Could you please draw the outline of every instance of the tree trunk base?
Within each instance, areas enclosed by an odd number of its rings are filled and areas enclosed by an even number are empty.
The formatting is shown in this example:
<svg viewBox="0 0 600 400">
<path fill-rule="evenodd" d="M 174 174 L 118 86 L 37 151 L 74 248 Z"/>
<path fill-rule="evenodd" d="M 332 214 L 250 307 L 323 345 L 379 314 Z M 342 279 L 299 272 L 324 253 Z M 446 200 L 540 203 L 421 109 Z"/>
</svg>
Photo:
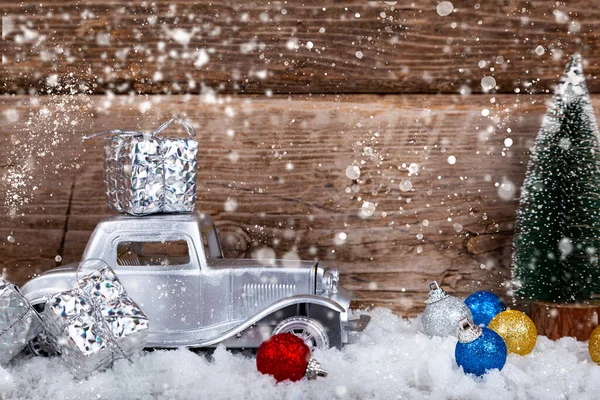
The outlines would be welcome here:
<svg viewBox="0 0 600 400">
<path fill-rule="evenodd" d="M 591 333 L 598 325 L 598 321 L 600 313 L 600 302 L 594 301 L 583 303 L 561 304 L 542 302 L 533 302 L 531 305 L 531 317 L 537 329 L 538 334 L 546 336 L 553 340 L 568 336 L 573 337 L 580 341 L 587 341 Z"/>
</svg>

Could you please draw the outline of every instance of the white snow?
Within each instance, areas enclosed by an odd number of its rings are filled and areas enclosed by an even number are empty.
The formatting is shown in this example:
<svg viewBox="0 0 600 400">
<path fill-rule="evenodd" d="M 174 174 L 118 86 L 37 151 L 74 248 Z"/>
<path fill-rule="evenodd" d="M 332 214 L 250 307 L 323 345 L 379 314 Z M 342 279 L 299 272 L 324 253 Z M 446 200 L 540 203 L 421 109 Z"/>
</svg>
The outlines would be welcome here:
<svg viewBox="0 0 600 400">
<path fill-rule="evenodd" d="M 215 350 L 196 353 L 186 350 L 148 352 L 136 357 L 131 365 L 125 360 L 117 361 L 112 369 L 93 375 L 85 381 L 76 381 L 62 364 L 55 359 L 25 357 L 15 361 L 4 370 L 0 369 L 0 390 L 6 398 L 25 398 L 34 400 L 67 398 L 72 399 L 251 399 L 467 399 L 477 400 L 514 399 L 548 400 L 555 399 L 595 399 L 600 388 L 600 368 L 590 360 L 586 344 L 571 338 L 564 338 L 554 342 L 539 336 L 536 347 L 530 355 L 522 356 L 510 354 L 502 371 L 495 370 L 480 378 L 464 374 L 454 361 L 455 338 L 429 338 L 422 333 L 419 319 L 408 321 L 394 315 L 388 309 L 377 309 L 370 313 L 373 318 L 366 331 L 360 335 L 356 343 L 348 345 L 342 350 L 315 351 L 315 356 L 328 371 L 328 377 L 312 381 L 305 380 L 276 384 L 273 378 L 256 372 L 254 355 L 249 352 L 231 352 L 221 347 Z"/>
<path fill-rule="evenodd" d="M 46 84 L 50 87 L 56 87 L 58 84 L 58 80 L 59 78 L 57 74 L 52 74 L 46 78 Z"/>
<path fill-rule="evenodd" d="M 235 151 L 233 151 L 227 155 L 228 159 L 233 163 L 236 163 L 239 159 L 239 153 Z"/>
<path fill-rule="evenodd" d="M 120 61 L 125 62 L 128 55 L 130 51 L 130 49 L 129 47 L 125 47 L 115 52 L 115 57 L 120 60 Z"/>
<path fill-rule="evenodd" d="M 169 38 L 176 42 L 182 46 L 187 47 L 195 34 L 201 29 L 199 27 L 194 27 L 188 31 L 184 29 L 180 28 L 169 29 L 168 27 L 163 26 L 163 30 Z"/>
<path fill-rule="evenodd" d="M 162 81 L 164 76 L 162 72 L 160 71 L 156 71 L 153 76 L 153 81 L 157 82 Z"/>
<path fill-rule="evenodd" d="M 22 35 L 17 35 L 15 38 L 15 42 L 18 44 L 28 43 L 33 42 L 39 38 L 40 36 L 38 32 L 25 26 L 21 26 L 20 28 L 23 33 Z"/>
<path fill-rule="evenodd" d="M 404 192 L 409 191 L 412 189 L 412 182 L 410 181 L 411 180 L 405 179 L 401 181 L 399 185 L 400 190 Z"/>
<path fill-rule="evenodd" d="M 355 165 L 349 165 L 346 169 L 345 173 L 347 177 L 348 178 L 354 180 L 358 179 L 360 176 L 360 167 Z"/>
<path fill-rule="evenodd" d="M 149 101 L 145 101 L 139 104 L 139 111 L 144 114 L 148 112 L 152 107 L 152 103 Z"/>
<path fill-rule="evenodd" d="M 348 235 L 344 232 L 337 232 L 334 237 L 334 241 L 335 245 L 342 245 L 346 242 L 347 236 Z"/>
<path fill-rule="evenodd" d="M 453 4 L 449 1 L 442 1 L 437 5 L 436 10 L 439 16 L 446 16 L 452 13 L 453 9 L 454 9 Z"/>
<path fill-rule="evenodd" d="M 579 32 L 581 29 L 581 23 L 580 23 L 577 21 L 571 21 L 569 25 L 569 33 L 571 33 L 571 34 Z"/>
<path fill-rule="evenodd" d="M 569 20 L 569 16 L 565 13 L 557 9 L 556 8 L 553 12 L 553 14 L 555 17 L 555 21 L 558 23 L 567 23 Z"/>
<path fill-rule="evenodd" d="M 268 264 L 269 265 L 275 265 L 276 255 L 275 250 L 269 247 L 262 247 L 252 252 L 252 258 L 260 260 Z"/>
<path fill-rule="evenodd" d="M 298 40 L 295 38 L 291 38 L 287 40 L 286 44 L 286 48 L 289 50 L 293 50 L 298 49 L 299 45 L 298 44 Z"/>
<path fill-rule="evenodd" d="M 572 240 L 571 239 L 567 237 L 563 237 L 559 242 L 559 249 L 561 252 L 561 258 L 567 258 L 565 257 L 572 253 L 573 249 L 574 249 Z"/>
<path fill-rule="evenodd" d="M 374 212 L 376 208 L 375 204 L 371 202 L 366 201 L 364 202 L 363 203 L 361 209 L 361 215 L 365 217 L 367 217 L 371 216 Z"/>
<path fill-rule="evenodd" d="M 205 49 L 202 49 L 198 50 L 196 59 L 194 63 L 195 67 L 199 68 L 203 66 L 208 63 L 209 59 L 208 53 L 207 53 Z"/>
<path fill-rule="evenodd" d="M 230 198 L 226 200 L 224 204 L 224 210 L 227 212 L 233 212 L 237 209 L 238 205 L 238 202 L 234 199 Z"/>
<path fill-rule="evenodd" d="M 254 75 L 258 78 L 262 80 L 266 79 L 267 77 L 267 72 L 269 72 L 265 69 L 263 70 L 259 70 L 254 72 Z"/>
<path fill-rule="evenodd" d="M 109 46 L 110 44 L 110 34 L 106 32 L 99 32 L 96 37 L 96 43 L 101 46 Z"/>
<path fill-rule="evenodd" d="M 507 201 L 511 201 L 515 199 L 515 193 L 516 195 L 517 188 L 515 184 L 504 177 L 503 176 L 503 181 L 498 187 L 498 194 L 501 199 Z"/>
<path fill-rule="evenodd" d="M 490 76 L 485 76 L 485 77 L 481 79 L 481 85 L 484 92 L 487 92 L 494 89 L 496 85 L 496 81 L 494 77 Z"/>
<path fill-rule="evenodd" d="M 419 165 L 416 163 L 411 163 L 408 167 L 409 176 L 415 174 L 419 171 Z"/>
<path fill-rule="evenodd" d="M 2 19 L 2 37 L 3 39 L 7 38 L 9 34 L 13 32 L 15 28 L 13 19 L 11 17 L 7 16 L 2 16 L 1 21 Z"/>
<path fill-rule="evenodd" d="M 544 54 L 545 52 L 545 48 L 543 46 L 539 45 L 535 48 L 535 53 L 540 56 Z"/>
</svg>

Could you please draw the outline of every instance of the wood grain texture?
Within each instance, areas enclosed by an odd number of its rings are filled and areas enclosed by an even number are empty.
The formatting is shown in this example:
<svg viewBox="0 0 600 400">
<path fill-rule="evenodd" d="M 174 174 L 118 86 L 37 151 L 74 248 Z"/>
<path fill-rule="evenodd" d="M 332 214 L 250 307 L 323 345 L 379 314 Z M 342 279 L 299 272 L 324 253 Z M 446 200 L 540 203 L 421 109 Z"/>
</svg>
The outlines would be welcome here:
<svg viewBox="0 0 600 400">
<path fill-rule="evenodd" d="M 227 256 L 317 259 L 341 269 L 341 284 L 357 294 L 356 306 L 386 306 L 403 315 L 413 315 L 422 310 L 428 281 L 436 280 L 451 293 L 463 296 L 480 289 L 490 289 L 506 297 L 505 283 L 510 280 L 510 248 L 518 191 L 524 176 L 529 148 L 544 115 L 546 96 L 443 96 L 419 95 L 397 96 L 228 96 L 75 96 L 3 97 L 0 151 L 7 161 L 2 180 L 7 216 L 1 219 L 2 242 L 0 264 L 10 278 L 22 284 L 30 275 L 54 266 L 78 260 L 96 223 L 107 215 L 102 182 L 102 138 L 81 143 L 83 134 L 117 128 L 149 131 L 177 111 L 196 126 L 200 143 L 197 209 L 215 216 Z M 359 166 L 360 177 L 351 180 L 345 172 L 349 166 Z M 600 107 L 600 97 L 594 97 L 594 107 Z M 22 167 L 28 179 L 18 178 Z M 16 244 L 4 239 L 12 234 Z M 485 118 L 481 110 L 490 110 Z"/>
<path fill-rule="evenodd" d="M 543 302 L 533 302 L 531 305 L 531 317 L 536 326 L 538 333 L 554 340 L 569 336 L 575 338 L 580 341 L 588 341 L 592 332 L 598 325 L 598 320 L 600 313 L 600 305 L 597 301 L 590 304 L 581 303 L 577 304 L 559 304 Z"/>
<path fill-rule="evenodd" d="M 0 72 L 1 91 L 13 93 L 47 92 L 180 93 L 216 92 L 227 93 L 393 93 L 480 93 L 482 77 L 494 77 L 497 93 L 512 93 L 516 90 L 543 93 L 554 85 L 562 71 L 567 55 L 575 51 L 582 51 L 587 73 L 594 78 L 600 71 L 599 56 L 600 9 L 597 1 L 571 0 L 563 2 L 511 0 L 477 2 L 466 0 L 454 0 L 454 13 L 441 17 L 436 10 L 438 0 L 423 0 L 412 2 L 353 1 L 253 2 L 175 0 L 167 2 L 116 0 L 17 2 L 4 0 L 0 5 L 3 12 L 3 57 Z M 600 81 L 589 79 L 590 90 L 600 92 Z"/>
</svg>

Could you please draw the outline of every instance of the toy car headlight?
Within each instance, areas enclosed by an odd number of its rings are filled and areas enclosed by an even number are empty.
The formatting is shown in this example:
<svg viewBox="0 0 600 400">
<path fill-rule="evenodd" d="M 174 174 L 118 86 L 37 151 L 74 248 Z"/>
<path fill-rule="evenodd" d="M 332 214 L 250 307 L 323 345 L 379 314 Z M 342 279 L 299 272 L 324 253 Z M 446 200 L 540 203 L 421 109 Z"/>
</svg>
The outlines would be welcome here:
<svg viewBox="0 0 600 400">
<path fill-rule="evenodd" d="M 322 278 L 322 286 L 325 292 L 330 293 L 338 293 L 339 277 L 339 270 L 336 268 L 328 268 L 324 270 Z"/>
</svg>

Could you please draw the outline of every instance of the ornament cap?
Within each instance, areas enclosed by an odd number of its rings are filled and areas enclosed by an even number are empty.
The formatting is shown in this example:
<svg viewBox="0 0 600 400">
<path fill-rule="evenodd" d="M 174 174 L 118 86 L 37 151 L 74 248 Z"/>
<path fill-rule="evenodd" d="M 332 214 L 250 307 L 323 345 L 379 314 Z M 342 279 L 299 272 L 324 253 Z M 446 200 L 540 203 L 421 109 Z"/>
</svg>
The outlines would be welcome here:
<svg viewBox="0 0 600 400">
<path fill-rule="evenodd" d="M 319 362 L 311 355 L 306 371 L 305 375 L 308 380 L 313 380 L 320 376 L 325 378 L 328 374 L 328 373 L 325 369 L 321 368 L 321 366 Z"/>
<path fill-rule="evenodd" d="M 449 295 L 440 287 L 436 281 L 428 283 L 429 291 L 429 295 L 428 299 L 424 302 L 427 304 L 430 304 L 444 299 L 448 297 Z"/>
<path fill-rule="evenodd" d="M 458 338 L 459 342 L 464 343 L 468 343 L 472 342 L 478 338 L 482 335 L 483 329 L 480 327 L 470 322 L 468 318 L 463 318 L 458 322 L 459 326 L 459 331 Z"/>
</svg>

